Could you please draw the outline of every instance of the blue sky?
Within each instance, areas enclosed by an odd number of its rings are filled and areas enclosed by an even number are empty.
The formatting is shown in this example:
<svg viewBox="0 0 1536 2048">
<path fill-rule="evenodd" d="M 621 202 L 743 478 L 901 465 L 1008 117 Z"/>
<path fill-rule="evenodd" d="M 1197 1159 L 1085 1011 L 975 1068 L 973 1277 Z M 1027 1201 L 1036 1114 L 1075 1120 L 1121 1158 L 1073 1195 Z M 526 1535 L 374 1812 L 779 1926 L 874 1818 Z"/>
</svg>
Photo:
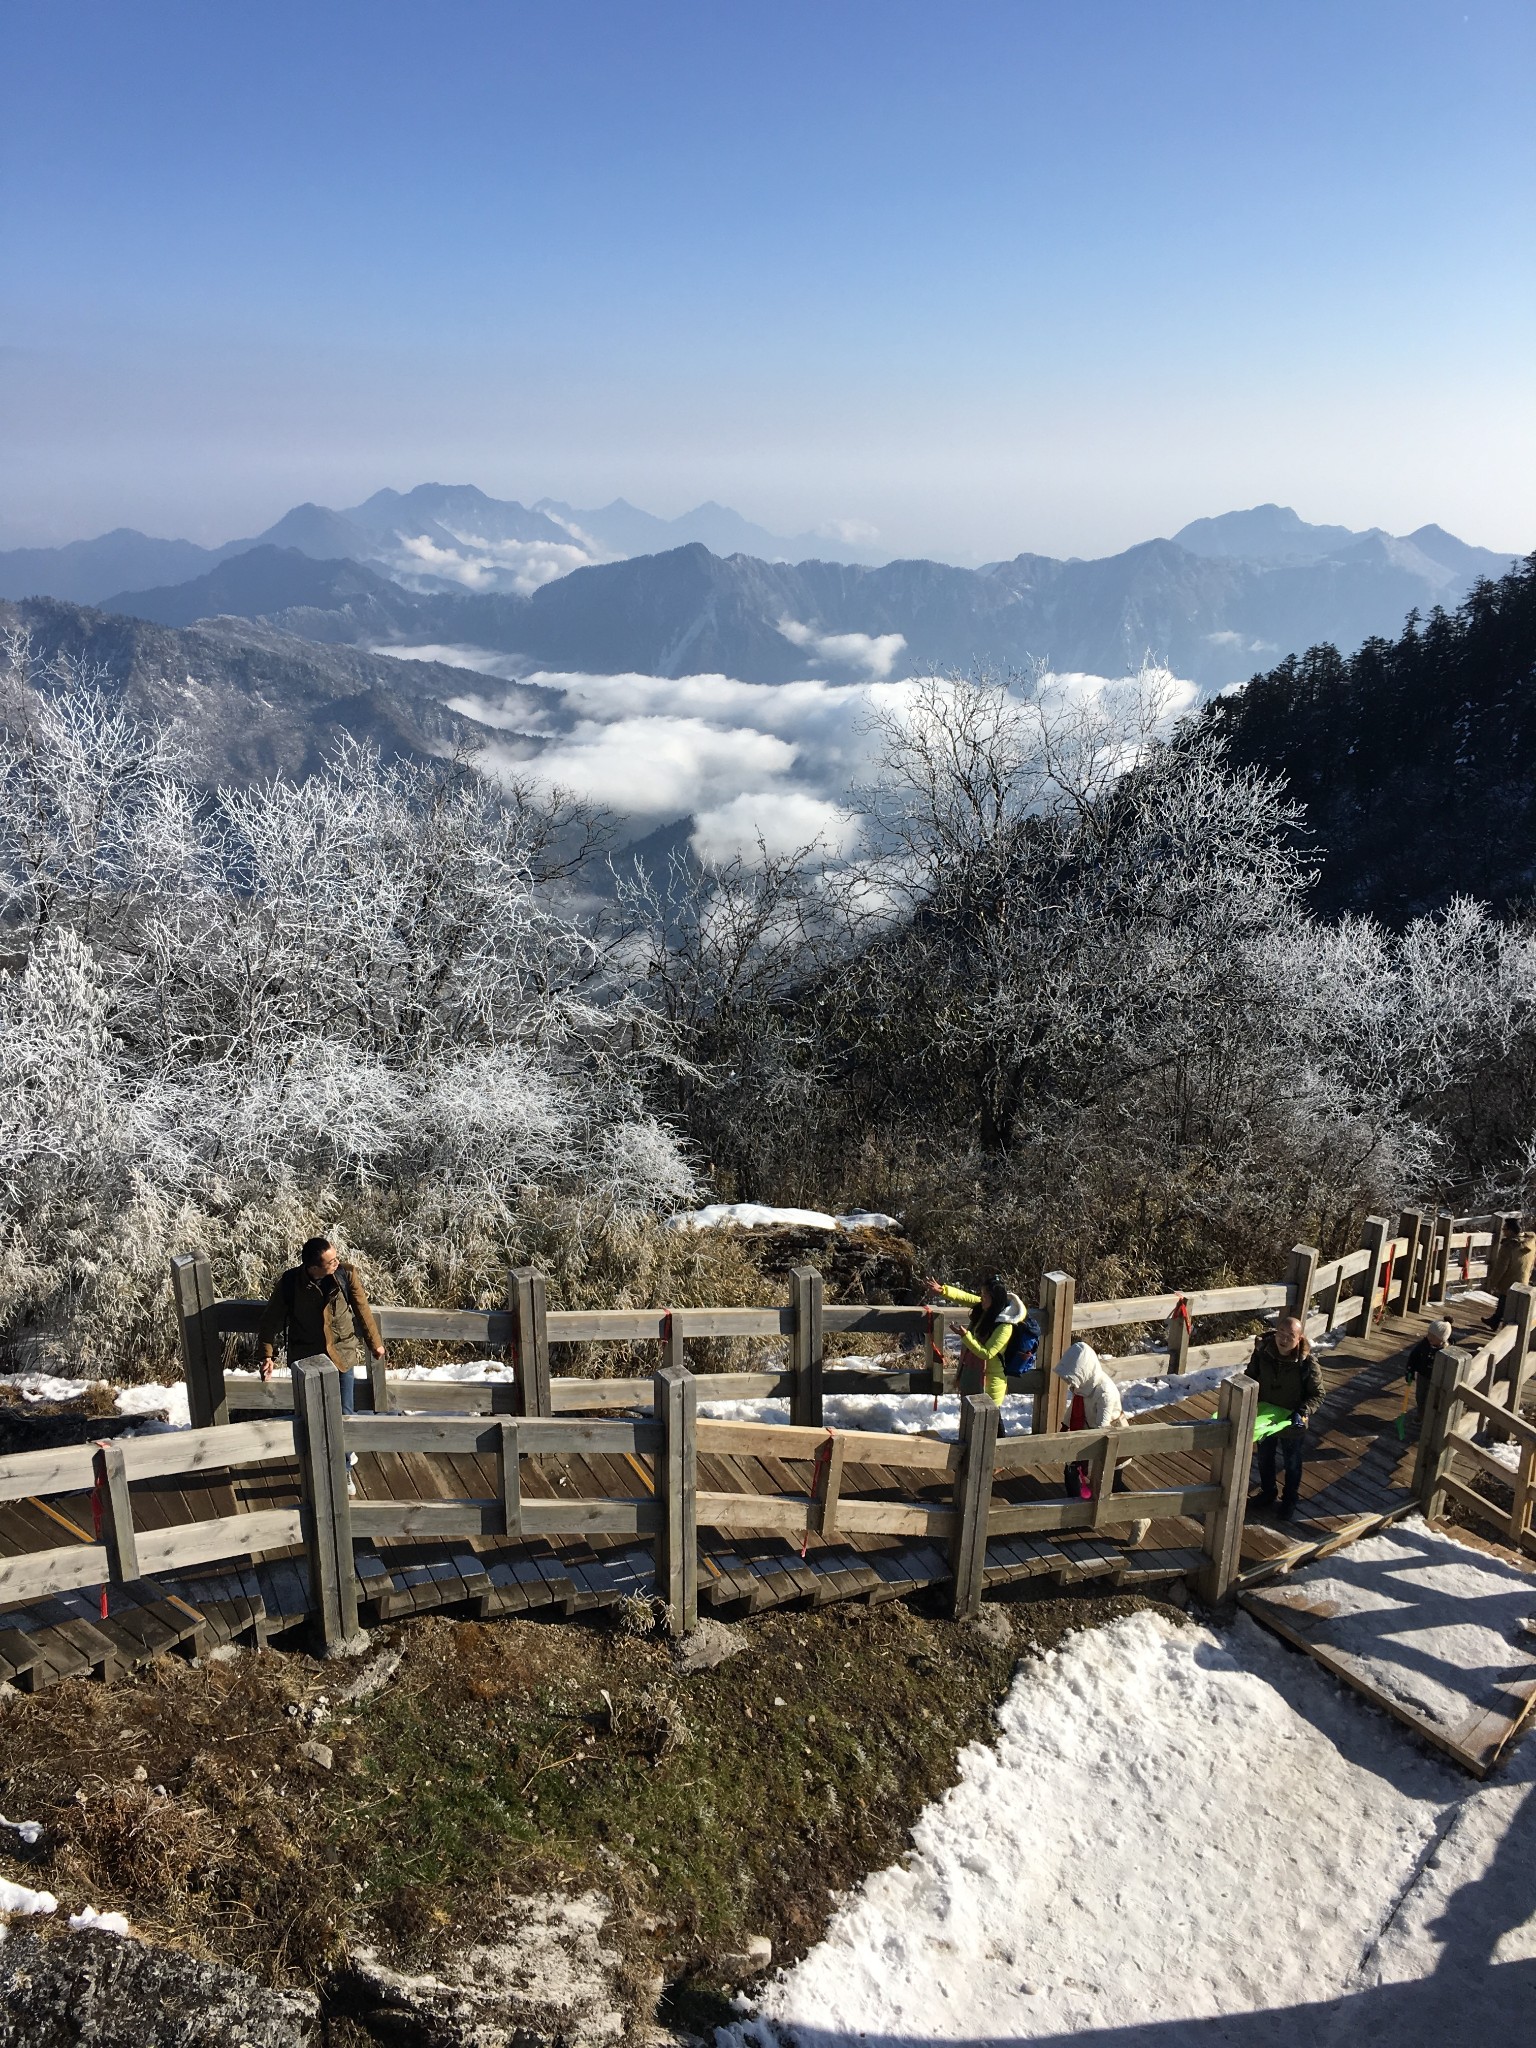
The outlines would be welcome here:
<svg viewBox="0 0 1536 2048">
<path fill-rule="evenodd" d="M 783 531 L 853 521 L 905 550 L 975 560 L 1019 551 L 1100 554 L 1229 506 L 1279 498 L 1312 518 L 1405 530 L 1432 518 L 1487 546 L 1536 546 L 1536 10 L 1525 0 L 1463 5 L 1056 0 L 1056 4 L 609 4 L 553 9 L 475 1 L 237 6 L 71 3 L 0 10 L 0 542 L 67 538 L 123 523 L 210 540 L 260 528 L 297 499 L 350 503 L 383 484 L 471 480 L 500 495 L 598 504 L 619 493 L 666 513 L 713 495 Z"/>
</svg>

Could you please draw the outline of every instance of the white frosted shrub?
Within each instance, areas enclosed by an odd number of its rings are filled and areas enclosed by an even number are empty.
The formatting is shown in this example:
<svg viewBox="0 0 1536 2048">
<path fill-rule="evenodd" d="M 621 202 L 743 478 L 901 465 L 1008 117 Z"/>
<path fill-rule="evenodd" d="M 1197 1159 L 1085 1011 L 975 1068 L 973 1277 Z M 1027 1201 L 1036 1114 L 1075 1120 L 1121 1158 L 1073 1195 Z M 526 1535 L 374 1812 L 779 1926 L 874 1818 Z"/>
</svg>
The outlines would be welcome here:
<svg viewBox="0 0 1536 2048">
<path fill-rule="evenodd" d="M 562 819 L 461 769 L 391 765 L 351 742 L 311 781 L 201 797 L 180 774 L 173 737 L 141 726 L 68 662 L 41 672 L 24 640 L 11 642 L 0 728 L 0 1338 L 13 1357 L 102 1371 L 164 1364 L 173 1338 L 165 1270 L 172 1249 L 206 1250 L 221 1288 L 260 1292 L 306 1234 L 330 1227 L 371 1260 L 378 1288 L 504 1268 L 531 1208 L 560 1199 L 593 1230 L 687 1199 L 694 1178 L 674 1138 L 645 1114 L 646 1053 L 623 990 L 606 985 L 590 934 L 555 907 Z"/>
</svg>

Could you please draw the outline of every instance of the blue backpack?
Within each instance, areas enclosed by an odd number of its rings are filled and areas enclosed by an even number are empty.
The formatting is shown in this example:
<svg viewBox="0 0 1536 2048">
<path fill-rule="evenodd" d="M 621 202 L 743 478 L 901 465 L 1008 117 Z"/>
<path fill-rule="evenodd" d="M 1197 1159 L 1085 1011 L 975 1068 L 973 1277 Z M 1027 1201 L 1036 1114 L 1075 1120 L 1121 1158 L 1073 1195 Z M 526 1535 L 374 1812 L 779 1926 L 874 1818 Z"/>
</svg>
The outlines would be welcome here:
<svg viewBox="0 0 1536 2048">
<path fill-rule="evenodd" d="M 1033 1370 L 1036 1365 L 1040 1331 L 1033 1314 L 1029 1313 L 1022 1321 L 1014 1325 L 1003 1358 L 1004 1372 L 1010 1374 L 1020 1374 Z"/>
</svg>

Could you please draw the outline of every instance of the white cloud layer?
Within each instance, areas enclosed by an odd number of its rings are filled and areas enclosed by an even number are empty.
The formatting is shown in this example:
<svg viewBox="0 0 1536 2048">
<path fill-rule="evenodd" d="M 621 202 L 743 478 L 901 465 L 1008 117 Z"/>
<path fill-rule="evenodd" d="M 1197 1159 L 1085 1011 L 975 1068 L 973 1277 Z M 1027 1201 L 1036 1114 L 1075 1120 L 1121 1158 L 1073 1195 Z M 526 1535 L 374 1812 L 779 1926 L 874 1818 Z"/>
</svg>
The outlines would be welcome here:
<svg viewBox="0 0 1536 2048">
<path fill-rule="evenodd" d="M 896 661 L 907 647 L 905 636 L 895 632 L 876 636 L 855 632 L 824 634 L 801 622 L 785 617 L 777 622 L 777 631 L 793 645 L 806 650 L 835 665 L 863 670 L 874 679 L 888 679 Z"/>
<path fill-rule="evenodd" d="M 503 697 L 493 689 L 455 697 L 451 707 L 491 727 L 534 736 L 540 747 L 532 759 L 509 746 L 504 759 L 492 755 L 486 765 L 567 791 L 631 817 L 642 830 L 690 813 L 696 821 L 692 844 L 703 859 L 718 860 L 753 853 L 760 837 L 771 853 L 792 850 L 816 840 L 846 851 L 856 830 L 848 796 L 871 773 L 876 742 L 871 715 L 900 711 L 920 686 L 911 678 L 832 682 L 815 678 L 765 686 L 717 674 L 667 678 L 635 673 L 611 675 L 539 671 L 520 679 L 562 695 L 568 718 L 537 720 L 522 696 Z M 1125 687 L 1127 681 L 1066 672 L 1040 679 L 1046 694 L 1067 700 L 1085 700 Z M 389 650 L 505 676 L 508 658 L 459 646 Z M 1190 709 L 1199 697 L 1196 685 L 1168 676 L 1161 678 L 1168 720 Z"/>
<path fill-rule="evenodd" d="M 432 580 L 448 581 L 472 591 L 491 591 L 525 595 L 589 563 L 595 558 L 584 546 L 546 541 L 491 540 L 480 536 L 465 536 L 452 548 L 434 542 L 429 535 L 401 536 L 396 568 L 403 583 Z"/>
</svg>

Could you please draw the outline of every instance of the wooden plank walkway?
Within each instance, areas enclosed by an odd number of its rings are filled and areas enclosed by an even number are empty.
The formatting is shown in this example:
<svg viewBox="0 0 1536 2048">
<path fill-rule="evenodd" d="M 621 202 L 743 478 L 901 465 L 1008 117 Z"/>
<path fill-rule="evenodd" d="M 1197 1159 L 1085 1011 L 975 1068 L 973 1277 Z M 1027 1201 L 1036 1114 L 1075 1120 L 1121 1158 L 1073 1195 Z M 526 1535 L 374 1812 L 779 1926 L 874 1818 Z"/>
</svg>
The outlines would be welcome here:
<svg viewBox="0 0 1536 2048">
<path fill-rule="evenodd" d="M 29 1690 L 86 1671 L 106 1675 L 174 1648 L 190 1655 L 232 1640 L 261 1644 L 300 1627 L 309 1607 L 304 1555 L 288 1551 L 241 1564 L 196 1567 L 113 1589 L 106 1619 L 93 1590 L 0 1612 L 0 1677 Z M 1243 1535 L 1243 1586 L 1255 1585 L 1408 1513 L 1413 1450 L 1412 1395 L 1407 1442 L 1396 1431 L 1404 1404 L 1401 1360 L 1426 1319 L 1408 1317 L 1323 1355 L 1327 1398 L 1305 1469 L 1302 1513 L 1290 1526 L 1250 1519 Z M 569 1616 L 655 1595 L 651 1549 L 621 1537 L 511 1539 L 495 1536 L 355 1546 L 358 1601 L 365 1623 L 447 1608 L 481 1617 L 547 1611 Z M 706 1611 L 737 1615 L 798 1602 L 884 1601 L 950 1581 L 947 1550 L 933 1541 L 861 1534 L 808 1537 L 804 1553 L 787 1538 L 700 1531 L 700 1603 Z M 1135 1585 L 1186 1576 L 1201 1563 L 1201 1525 L 1175 1519 L 1155 1524 L 1135 1549 L 1086 1533 L 994 1537 L 986 1547 L 987 1590 L 1029 1580 Z M 229 1475 L 190 1474 L 134 1488 L 136 1522 L 145 1530 L 299 1504 L 297 1466 L 278 1461 Z M 494 1459 L 478 1455 L 362 1454 L 355 1471 L 358 1503 L 495 1499 L 499 1483 Z M 624 1499 L 653 1491 L 649 1456 L 566 1455 L 523 1459 L 522 1488 L 528 1500 Z M 92 1539 L 89 1495 L 0 1504 L 0 1557 Z M 700 1491 L 807 1496 L 813 1479 L 810 1459 L 700 1453 Z M 949 1504 L 948 1483 L 918 1471 L 857 1463 L 849 1448 L 844 1493 L 910 1503 Z M 1203 1460 L 1193 1455 L 1136 1459 L 1133 1478 L 1141 1486 L 1194 1485 L 1206 1479 Z M 1004 1503 L 1061 1497 L 1055 1475 L 1001 1477 L 993 1497 Z M 1214 1389 L 1154 1411 L 1149 1421 L 1206 1420 L 1217 1408 Z M 1468 1327 L 1481 1309 L 1449 1311 Z"/>
<path fill-rule="evenodd" d="M 1371 1600 L 1370 1627 L 1362 1633 L 1359 1610 L 1330 1596 L 1329 1568 L 1294 1579 L 1238 1595 L 1244 1610 L 1477 1777 L 1486 1777 L 1503 1757 L 1536 1706 L 1536 1647 L 1525 1599 L 1507 1589 L 1514 1572 L 1529 1576 L 1530 1566 L 1492 1544 L 1474 1539 L 1469 1548 L 1495 1556 L 1504 1570 L 1489 1582 L 1489 1593 L 1464 1595 L 1458 1610 L 1470 1630 L 1484 1629 L 1484 1651 L 1457 1668 L 1425 1642 L 1422 1586 L 1438 1566 L 1431 1543 L 1407 1550 L 1408 1568 L 1365 1567 Z M 1457 1545 L 1466 1545 L 1466 1532 L 1457 1530 Z M 1485 1611 L 1498 1609 L 1496 1625 Z M 1513 1613 L 1523 1626 L 1509 1627 Z"/>
</svg>

